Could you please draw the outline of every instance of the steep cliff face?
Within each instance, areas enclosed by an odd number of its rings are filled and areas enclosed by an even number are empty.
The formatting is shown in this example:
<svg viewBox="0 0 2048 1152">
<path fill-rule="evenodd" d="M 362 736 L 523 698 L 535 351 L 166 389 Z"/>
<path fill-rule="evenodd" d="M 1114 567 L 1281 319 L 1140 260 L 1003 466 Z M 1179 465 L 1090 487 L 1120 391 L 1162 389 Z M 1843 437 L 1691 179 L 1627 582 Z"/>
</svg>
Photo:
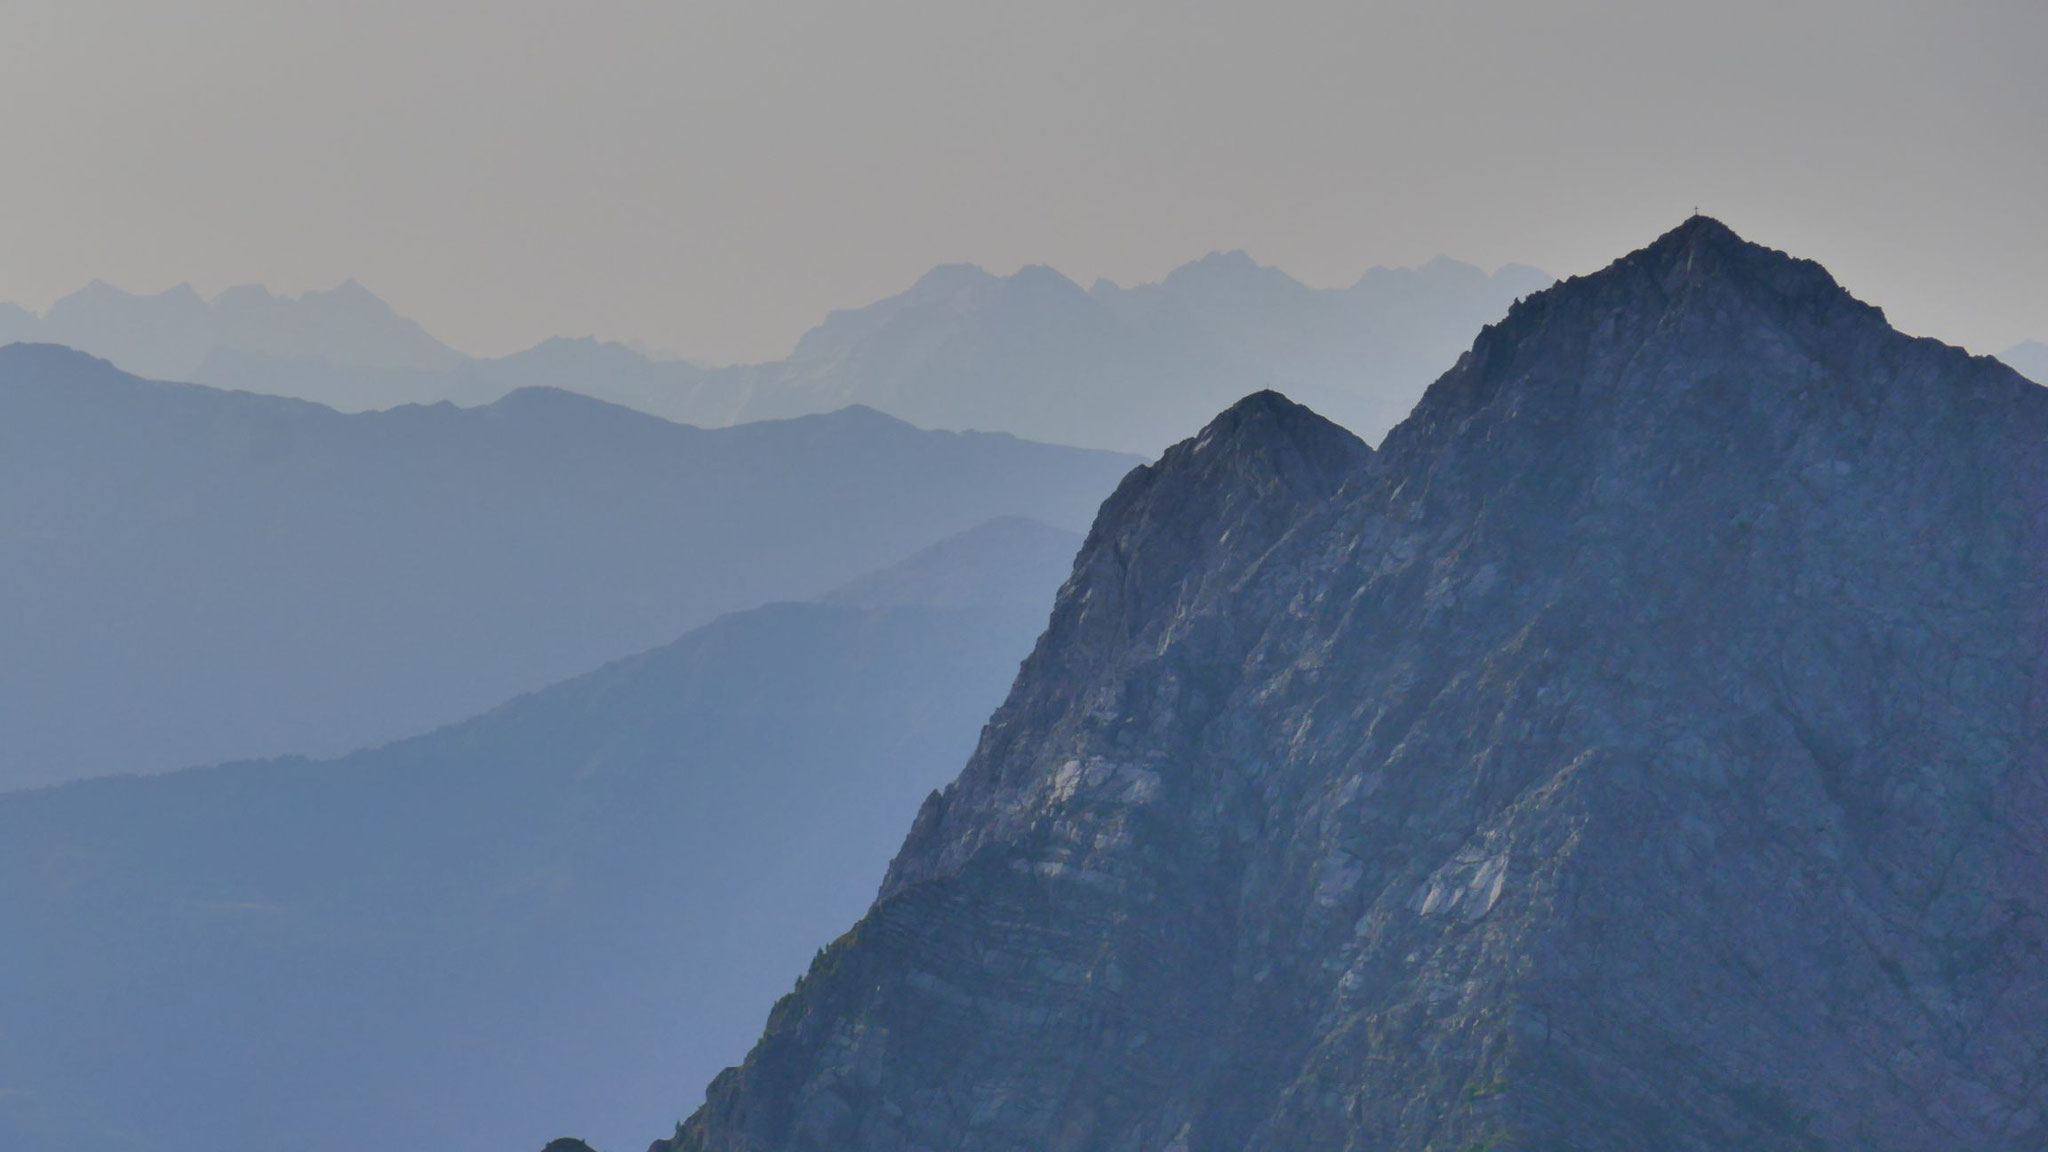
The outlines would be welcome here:
<svg viewBox="0 0 2048 1152">
<path fill-rule="evenodd" d="M 1486 333 L 1377 453 L 1271 393 L 1251 397 L 1124 485 L 1104 507 L 1045 635 L 958 781 L 926 803 L 873 908 L 776 1008 L 758 1047 L 663 1148 L 691 1152 L 1050 1150 L 1117 1152 L 1525 1149 L 2040 1149 L 2048 1127 L 2048 394 L 1997 363 L 1897 334 L 1814 265 L 1751 245 L 1700 217 L 1604 270 L 1527 299 Z"/>
</svg>

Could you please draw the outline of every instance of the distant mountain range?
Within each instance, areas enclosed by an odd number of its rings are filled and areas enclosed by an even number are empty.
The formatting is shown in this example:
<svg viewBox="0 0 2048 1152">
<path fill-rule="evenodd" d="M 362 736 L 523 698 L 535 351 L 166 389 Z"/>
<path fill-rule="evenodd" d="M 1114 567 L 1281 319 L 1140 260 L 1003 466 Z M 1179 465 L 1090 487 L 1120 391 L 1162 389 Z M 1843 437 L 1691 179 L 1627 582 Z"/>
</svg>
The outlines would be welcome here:
<svg viewBox="0 0 2048 1152">
<path fill-rule="evenodd" d="M 466 360 L 354 281 L 294 297 L 278 296 L 255 284 L 231 288 L 208 301 L 188 285 L 152 295 L 137 295 L 97 281 L 56 302 L 41 319 L 14 305 L 0 306 L 0 342 L 42 342 L 62 344 L 105 358 L 131 373 L 157 379 L 203 382 L 217 356 L 227 355 L 282 361 L 316 361 L 367 368 L 430 373 L 453 371 Z"/>
<path fill-rule="evenodd" d="M 922 431 L 866 408 L 716 430 L 695 429 L 563 391 L 528 388 L 472 410 L 443 404 L 348 416 L 304 401 L 141 380 L 67 348 L 14 344 L 0 359 L 0 681 L 0 790 L 107 772 L 149 771 L 263 755 L 333 755 L 425 730 L 666 640 L 723 612 L 817 593 L 991 517 L 1014 514 L 1077 528 L 1136 458 L 1025 442 L 1006 435 Z"/>
<path fill-rule="evenodd" d="M 2025 342 L 2014 347 L 2001 354 L 1999 358 L 2019 372 L 2038 383 L 2048 385 L 2048 345 L 2040 342 Z"/>
<path fill-rule="evenodd" d="M 1001 430 L 1036 440 L 1154 454 L 1234 398 L 1259 387 L 1283 387 L 1373 440 L 1405 414 L 1430 378 L 1450 366 L 1475 331 L 1552 278 L 1515 264 L 1491 274 L 1445 258 L 1416 269 L 1373 269 L 1350 288 L 1318 291 L 1236 252 L 1205 257 L 1152 284 L 1126 288 L 1102 280 L 1087 291 L 1045 266 L 997 277 L 969 265 L 942 265 L 899 296 L 830 315 L 784 361 L 722 368 L 651 358 L 621 344 L 555 338 L 510 357 L 474 360 L 449 349 L 353 283 L 291 299 L 240 287 L 207 302 L 188 287 L 141 297 L 97 283 L 57 303 L 42 320 L 18 308 L 0 314 L 0 340 L 44 340 L 84 349 L 140 375 L 313 400 L 352 412 L 414 402 L 488 403 L 520 387 L 547 386 L 578 392 L 707 428 L 867 405 L 925 428 Z"/>
<path fill-rule="evenodd" d="M 615 1148 L 672 1122 L 677 1093 L 741 1058 L 760 1018 L 826 943 L 868 903 L 920 800 L 955 772 L 1028 651 L 1081 542 L 1078 535 L 1022 519 L 990 522 L 810 603 L 781 603 L 724 617 L 677 640 L 432 734 L 329 762 L 277 761 L 90 782 L 0 797 L 0 1145 L 10 1152 L 218 1152 L 228 1150 L 496 1152 L 539 1146 L 531 1132 L 579 1131 Z"/>
</svg>

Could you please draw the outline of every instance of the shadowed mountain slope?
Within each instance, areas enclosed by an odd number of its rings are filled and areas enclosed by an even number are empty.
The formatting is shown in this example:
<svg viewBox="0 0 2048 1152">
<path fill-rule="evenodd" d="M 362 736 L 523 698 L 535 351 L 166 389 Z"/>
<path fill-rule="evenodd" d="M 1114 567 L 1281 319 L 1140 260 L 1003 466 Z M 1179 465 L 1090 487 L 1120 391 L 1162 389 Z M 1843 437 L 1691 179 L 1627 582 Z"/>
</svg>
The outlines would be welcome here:
<svg viewBox="0 0 2048 1152">
<path fill-rule="evenodd" d="M 1256 395 L 1131 479 L 1105 504 L 1043 638 L 957 781 L 925 805 L 875 904 L 776 1008 L 756 1048 L 662 1148 L 675 1152 L 1503 1150 L 2035 1150 L 2048 1138 L 2048 852 L 2048 394 L 1997 362 L 1898 334 L 1815 265 L 1749 244 L 1698 216 L 1638 253 L 1525 301 L 1489 329 L 1374 454 L 1302 408 Z"/>
<path fill-rule="evenodd" d="M 725 617 L 671 643 L 429 735 L 324 763 L 267 762 L 80 783 L 0 799 L 0 1144 L 13 1152 L 430 1149 L 459 1152 L 527 1145 L 525 1133 L 582 1131 L 604 1148 L 670 1120 L 675 1083 L 701 1082 L 743 1054 L 762 1014 L 824 943 L 867 904 L 920 799 L 954 772 L 1039 630 L 1080 538 L 1024 520 L 982 526 L 821 602 L 779 604 Z"/>
<path fill-rule="evenodd" d="M 19 345 L 0 350 L 0 613 L 0 789 L 108 772 L 157 770 L 251 755 L 336 754 L 445 723 L 676 635 L 725 611 L 814 594 L 993 517 L 1010 513 L 1079 528 L 1133 458 L 1021 442 L 1008 436 L 924 432 L 867 409 L 706 431 L 555 390 L 524 390 L 484 408 L 413 407 L 350 416 L 304 402 L 138 379 L 64 348 Z"/>
</svg>

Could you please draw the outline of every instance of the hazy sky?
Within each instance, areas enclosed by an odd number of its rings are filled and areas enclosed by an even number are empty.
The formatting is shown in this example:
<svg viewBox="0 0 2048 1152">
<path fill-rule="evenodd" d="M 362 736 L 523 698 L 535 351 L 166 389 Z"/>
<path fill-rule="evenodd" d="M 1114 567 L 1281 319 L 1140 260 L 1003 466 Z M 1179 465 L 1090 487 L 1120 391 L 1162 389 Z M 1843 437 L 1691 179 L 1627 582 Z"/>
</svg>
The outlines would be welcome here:
<svg viewBox="0 0 2048 1152">
<path fill-rule="evenodd" d="M 1578 273 L 1648 240 L 1698 205 L 1753 238 L 1819 258 L 1902 326 L 1991 352 L 2048 330 L 2048 1 L 1722 0 L 1677 4 L 1486 0 L 1176 3 L 1105 0 L 738 0 L 731 2 L 68 0 L 7 4 L 0 36 L 0 296 L 38 308 L 95 276 L 138 290 L 258 281 L 293 291 L 354 276 L 464 350 L 502 354 L 554 332 L 643 339 L 718 360 L 775 357 L 827 310 L 896 292 L 933 263 L 966 259 L 999 271 L 1046 262 L 1079 279 L 1145 280 L 1212 249 L 1242 248 L 1315 284 L 1346 284 L 1367 266 L 1449 254 L 1488 266 L 1512 260 Z"/>
</svg>

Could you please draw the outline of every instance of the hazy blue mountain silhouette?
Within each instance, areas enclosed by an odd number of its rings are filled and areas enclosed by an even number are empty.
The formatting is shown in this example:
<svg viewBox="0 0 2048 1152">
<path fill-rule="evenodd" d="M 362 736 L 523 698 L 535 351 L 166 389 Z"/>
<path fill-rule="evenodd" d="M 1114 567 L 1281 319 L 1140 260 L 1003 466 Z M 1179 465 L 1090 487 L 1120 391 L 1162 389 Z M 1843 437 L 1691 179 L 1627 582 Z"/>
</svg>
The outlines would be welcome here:
<svg viewBox="0 0 2048 1152">
<path fill-rule="evenodd" d="M 521 388 L 544 387 L 570 391 L 694 425 L 719 427 L 737 423 L 755 372 L 746 368 L 707 369 L 686 362 L 652 358 L 621 343 L 558 336 L 507 357 L 466 359 L 451 369 L 364 366 L 341 359 L 307 357 L 283 358 L 231 349 L 216 349 L 192 378 L 219 387 L 301 397 L 349 411 L 373 410 L 408 403 L 446 401 L 465 406 L 484 405 Z"/>
<path fill-rule="evenodd" d="M 33 313 L 15 304 L 9 303 L 0 303 L 0 345 L 22 342 L 32 342 L 40 337 L 40 319 Z"/>
<path fill-rule="evenodd" d="M 208 301 L 187 284 L 153 295 L 134 294 L 97 281 L 56 302 L 31 332 L 16 332 L 10 339 L 52 342 L 86 350 L 141 376 L 181 380 L 206 380 L 208 360 L 217 355 L 237 355 L 284 361 L 309 361 L 428 373 L 453 370 L 466 358 L 437 340 L 414 321 L 397 315 L 386 303 L 354 281 L 293 297 L 276 295 L 254 284 L 230 288 Z"/>
<path fill-rule="evenodd" d="M 1007 431 L 1027 438 L 1152 454 L 1195 430 L 1209 414 L 1256 387 L 1282 387 L 1373 441 L 1410 409 L 1430 379 L 1451 365 L 1479 327 L 1500 317 L 1514 300 L 1549 284 L 1547 274 L 1513 264 L 1493 274 L 1443 258 L 1416 269 L 1375 268 L 1347 289 L 1315 290 L 1240 253 L 1221 253 L 1190 263 L 1157 283 L 1125 288 L 1103 281 L 1086 291 L 1050 268 L 1034 266 L 1000 277 L 969 265 L 941 265 L 898 296 L 829 315 L 783 361 L 721 368 L 650 358 L 623 345 L 587 339 L 554 339 L 507 358 L 466 359 L 446 349 L 353 284 L 291 301 L 240 288 L 207 303 L 188 288 L 143 298 L 97 284 L 60 303 L 39 328 L 28 314 L 0 317 L 0 338 L 46 339 L 79 347 L 142 374 L 310 399 L 355 412 L 414 402 L 487 403 L 520 387 L 556 386 L 702 427 L 830 411 L 859 403 L 924 427 Z"/>
<path fill-rule="evenodd" d="M 2048 344 L 2030 341 L 2015 346 L 2000 355 L 1999 359 L 2037 383 L 2048 385 Z"/>
<path fill-rule="evenodd" d="M 140 380 L 68 349 L 16 344 L 0 357 L 0 633 L 0 788 L 283 753 L 330 755 L 427 729 L 661 641 L 726 611 L 816 593 L 993 516 L 1018 513 L 1070 528 L 1081 524 L 1134 458 L 1028 443 L 1003 435 L 924 432 L 868 409 L 705 431 L 556 390 L 522 390 L 481 409 L 438 405 L 351 416 L 299 401 Z"/>
<path fill-rule="evenodd" d="M 1177 270 L 1160 283 L 1125 289 L 1103 281 L 1087 292 L 1048 267 L 1029 267 L 1003 278 L 970 266 L 942 266 L 901 296 L 833 316 L 806 336 L 788 361 L 760 368 L 741 415 L 774 415 L 850 402 L 866 403 L 927 426 L 1000 428 L 1055 441 L 1154 452 L 1195 431 L 1209 415 L 1251 389 L 1283 386 L 1373 440 L 1408 412 L 1430 379 L 1451 365 L 1479 327 L 1499 317 L 1515 299 L 1551 283 L 1543 273 L 1513 265 L 1491 276 L 1448 259 L 1414 270 L 1375 269 L 1350 289 L 1317 291 L 1240 253 L 1213 255 Z"/>
<path fill-rule="evenodd" d="M 540 1145 L 539 1134 L 581 1133 L 612 1149 L 671 1122 L 678 1090 L 741 1058 L 765 1010 L 870 899 L 921 798 L 955 772 L 1040 630 L 1081 538 L 1026 520 L 992 522 L 815 603 L 780 603 L 724 617 L 671 643 L 428 735 L 330 762 L 276 761 L 84 782 L 0 798 L 0 1147 L 16 1152 L 426 1149 L 473 1152 Z"/>
</svg>

